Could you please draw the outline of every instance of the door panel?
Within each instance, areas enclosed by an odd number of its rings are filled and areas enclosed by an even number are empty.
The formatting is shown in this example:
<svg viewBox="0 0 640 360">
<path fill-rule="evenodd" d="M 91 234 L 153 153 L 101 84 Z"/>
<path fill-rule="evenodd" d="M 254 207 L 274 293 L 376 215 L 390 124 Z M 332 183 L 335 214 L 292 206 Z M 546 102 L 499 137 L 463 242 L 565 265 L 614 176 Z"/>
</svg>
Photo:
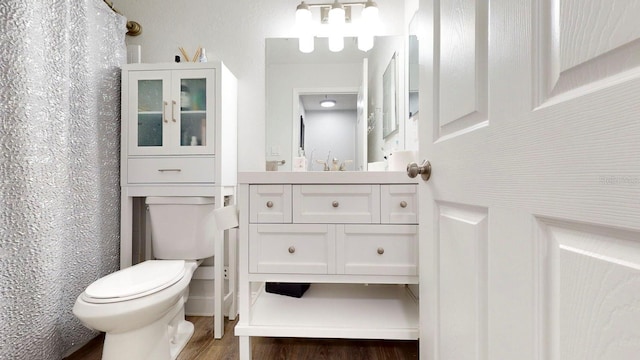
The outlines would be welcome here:
<svg viewBox="0 0 640 360">
<path fill-rule="evenodd" d="M 446 1 L 440 2 L 441 39 L 440 43 L 439 80 L 440 111 L 438 117 L 439 128 L 438 137 L 450 135 L 456 132 L 476 126 L 487 120 L 487 5 L 485 1 L 462 0 L 463 1 Z"/>
<path fill-rule="evenodd" d="M 546 219 L 540 219 L 544 255 L 539 258 L 546 261 L 539 266 L 544 280 L 543 303 L 545 324 L 543 338 L 550 340 L 545 345 L 547 359 L 631 359 L 638 356 L 638 340 L 640 336 L 637 325 L 640 321 L 640 312 L 638 308 L 640 291 L 640 233 L 590 225 Z M 632 330 L 621 337 L 621 329 Z"/>
<path fill-rule="evenodd" d="M 440 341 L 441 359 L 486 359 L 487 313 L 487 242 L 488 238 L 487 209 L 469 207 L 450 204 L 439 204 L 439 237 L 438 241 L 439 255 L 439 303 L 441 342 Z"/>
<path fill-rule="evenodd" d="M 640 3 L 636 1 L 568 0 L 538 0 L 538 12 L 534 12 L 534 41 L 541 46 L 533 52 L 539 56 L 534 78 L 539 80 L 536 105 L 552 104 L 582 95 L 640 75 L 640 59 L 637 55 L 640 51 L 640 29 L 637 25 L 637 15 L 640 11 Z"/>
<path fill-rule="evenodd" d="M 640 289 L 640 111 L 640 30 L 635 24 L 640 16 L 640 3 L 627 1 L 581 0 L 507 0 L 465 1 L 420 0 L 420 112 L 420 157 L 432 161 L 432 179 L 419 185 L 421 359 L 630 359 L 640 353 Z"/>
</svg>

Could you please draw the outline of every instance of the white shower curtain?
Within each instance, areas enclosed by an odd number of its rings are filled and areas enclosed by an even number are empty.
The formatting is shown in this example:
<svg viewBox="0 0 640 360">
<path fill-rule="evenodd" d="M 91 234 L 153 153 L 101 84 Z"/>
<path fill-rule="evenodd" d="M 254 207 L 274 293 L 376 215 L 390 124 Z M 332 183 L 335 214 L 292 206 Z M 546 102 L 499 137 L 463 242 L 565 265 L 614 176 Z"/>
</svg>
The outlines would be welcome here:
<svg viewBox="0 0 640 360">
<path fill-rule="evenodd" d="M 0 4 L 0 351 L 0 360 L 60 359 L 70 351 L 84 343 L 96 334 L 80 324 L 71 311 L 76 298 L 88 284 L 107 273 L 117 270 L 119 261 L 119 196 L 120 68 L 125 59 L 125 18 L 113 13 L 101 0 L 56 0 L 52 1 L 2 0 Z"/>
</svg>

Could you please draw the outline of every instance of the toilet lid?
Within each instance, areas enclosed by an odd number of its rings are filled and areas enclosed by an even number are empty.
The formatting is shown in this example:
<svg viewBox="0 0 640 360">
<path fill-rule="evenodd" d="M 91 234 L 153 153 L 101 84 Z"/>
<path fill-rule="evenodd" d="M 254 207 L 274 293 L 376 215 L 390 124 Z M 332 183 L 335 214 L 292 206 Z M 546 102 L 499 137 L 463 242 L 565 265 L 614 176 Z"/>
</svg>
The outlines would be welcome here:
<svg viewBox="0 0 640 360">
<path fill-rule="evenodd" d="M 166 288 L 174 284 L 184 276 L 185 270 L 185 260 L 149 260 L 119 271 L 115 272 L 97 280 L 87 287 L 83 295 L 85 301 L 97 303 L 113 302 L 129 300 L 151 294 Z"/>
</svg>

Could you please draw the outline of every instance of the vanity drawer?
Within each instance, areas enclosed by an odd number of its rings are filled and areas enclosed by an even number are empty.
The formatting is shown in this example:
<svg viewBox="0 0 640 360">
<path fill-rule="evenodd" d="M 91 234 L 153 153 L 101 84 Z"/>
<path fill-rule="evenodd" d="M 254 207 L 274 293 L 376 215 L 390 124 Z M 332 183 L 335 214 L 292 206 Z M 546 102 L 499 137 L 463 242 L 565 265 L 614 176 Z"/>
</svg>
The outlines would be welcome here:
<svg viewBox="0 0 640 360">
<path fill-rule="evenodd" d="M 417 196 L 417 185 L 413 184 L 405 185 L 381 185 L 381 223 L 392 224 L 418 224 L 417 213 L 418 209 Z"/>
<path fill-rule="evenodd" d="M 335 274 L 335 232 L 332 226 L 325 224 L 250 224 L 249 229 L 249 273 L 310 274 Z"/>
<path fill-rule="evenodd" d="M 143 158 L 128 158 L 127 163 L 127 177 L 128 183 L 134 184 L 139 183 L 215 183 L 215 157 L 145 157 Z"/>
<path fill-rule="evenodd" d="M 293 223 L 380 223 L 380 185 L 293 185 Z"/>
<path fill-rule="evenodd" d="M 361 275 L 398 275 L 417 276 L 418 268 L 417 225 L 339 225 L 337 230 L 336 251 L 337 257 L 336 261 L 338 274 Z"/>
<path fill-rule="evenodd" d="M 292 217 L 291 190 L 291 185 L 287 184 L 277 184 L 273 185 L 250 185 L 250 207 L 249 212 L 250 216 L 249 223 L 292 223 Z"/>
</svg>

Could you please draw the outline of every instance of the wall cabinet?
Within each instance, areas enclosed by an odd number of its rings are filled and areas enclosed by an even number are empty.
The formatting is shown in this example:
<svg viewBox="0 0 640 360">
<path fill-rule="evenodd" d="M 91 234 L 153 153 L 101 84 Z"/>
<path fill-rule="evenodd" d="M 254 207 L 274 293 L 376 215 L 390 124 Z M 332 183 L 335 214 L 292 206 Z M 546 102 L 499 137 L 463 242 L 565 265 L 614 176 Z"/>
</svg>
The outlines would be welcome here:
<svg viewBox="0 0 640 360">
<path fill-rule="evenodd" d="M 122 90 L 122 162 L 122 184 L 174 183 L 213 184 L 230 187 L 236 184 L 237 161 L 237 80 L 221 62 L 208 63 L 148 64 L 130 64 L 123 67 Z"/>
<path fill-rule="evenodd" d="M 144 198 L 148 196 L 194 196 L 215 197 L 215 208 L 235 203 L 237 168 L 237 80 L 221 61 L 212 61 L 207 63 L 127 64 L 122 71 L 121 178 L 121 269 L 152 257 L 150 235 L 146 228 Z M 234 281 L 223 284 L 225 260 L 233 276 L 236 255 L 230 256 L 236 243 L 229 237 L 229 247 L 225 249 L 224 232 L 216 234 L 215 256 L 204 261 L 194 274 L 186 310 L 190 315 L 214 315 L 214 336 L 219 339 L 223 334 L 223 309 L 228 309 L 229 318 L 236 317 Z M 134 256 L 134 247 L 138 250 Z"/>
<path fill-rule="evenodd" d="M 241 317 L 235 329 L 235 334 L 240 337 L 240 360 L 251 359 L 251 336 L 273 336 L 331 338 L 418 339 L 418 302 L 407 284 L 418 284 L 417 183 L 402 173 L 377 173 L 373 180 L 368 172 L 326 173 L 322 172 L 292 173 L 239 173 L 239 205 L 241 209 L 239 287 Z M 264 282 L 312 283 L 308 291 L 299 299 L 265 292 Z"/>
</svg>

